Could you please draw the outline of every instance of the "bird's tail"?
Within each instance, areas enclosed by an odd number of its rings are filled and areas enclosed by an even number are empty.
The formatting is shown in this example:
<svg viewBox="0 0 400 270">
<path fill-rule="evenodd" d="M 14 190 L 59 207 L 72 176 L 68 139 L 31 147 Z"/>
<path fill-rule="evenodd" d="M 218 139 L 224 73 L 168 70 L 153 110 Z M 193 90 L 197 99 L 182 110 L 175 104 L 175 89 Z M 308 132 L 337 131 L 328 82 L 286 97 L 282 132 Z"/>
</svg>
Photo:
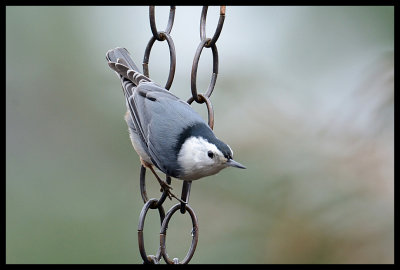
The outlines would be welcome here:
<svg viewBox="0 0 400 270">
<path fill-rule="evenodd" d="M 150 79 L 142 74 L 131 58 L 129 52 L 124 48 L 118 47 L 108 51 L 106 55 L 106 58 L 111 69 L 118 73 L 120 76 L 125 78 L 131 81 L 137 86 L 141 81 L 151 81 Z"/>
<path fill-rule="evenodd" d="M 129 68 L 135 71 L 140 72 L 138 68 L 134 63 L 129 53 L 125 48 L 118 47 L 114 49 L 108 51 L 106 55 L 106 58 L 109 62 L 118 63 L 118 59 L 120 59 L 124 60 L 124 61 Z"/>
</svg>

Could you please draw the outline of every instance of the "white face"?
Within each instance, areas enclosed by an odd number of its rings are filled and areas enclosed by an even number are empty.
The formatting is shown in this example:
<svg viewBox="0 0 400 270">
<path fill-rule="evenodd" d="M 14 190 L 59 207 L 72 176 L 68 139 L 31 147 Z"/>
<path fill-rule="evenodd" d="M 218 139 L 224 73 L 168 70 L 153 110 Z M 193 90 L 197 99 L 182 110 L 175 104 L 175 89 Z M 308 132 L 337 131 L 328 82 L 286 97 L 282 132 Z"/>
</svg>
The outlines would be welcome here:
<svg viewBox="0 0 400 270">
<path fill-rule="evenodd" d="M 228 159 L 224 157 L 222 153 L 215 145 L 210 143 L 206 140 L 200 137 L 189 137 L 182 146 L 180 151 L 178 155 L 178 163 L 183 169 L 181 178 L 185 180 L 195 180 L 200 178 L 218 173 L 219 171 L 228 166 L 227 163 Z"/>
</svg>

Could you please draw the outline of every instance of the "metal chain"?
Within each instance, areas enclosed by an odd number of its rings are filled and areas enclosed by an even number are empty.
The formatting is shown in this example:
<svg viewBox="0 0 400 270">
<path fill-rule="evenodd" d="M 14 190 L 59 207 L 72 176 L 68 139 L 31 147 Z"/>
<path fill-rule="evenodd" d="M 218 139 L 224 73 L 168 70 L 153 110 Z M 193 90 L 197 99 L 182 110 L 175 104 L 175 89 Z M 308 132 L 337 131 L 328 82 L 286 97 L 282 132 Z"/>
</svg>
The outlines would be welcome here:
<svg viewBox="0 0 400 270">
<path fill-rule="evenodd" d="M 168 78 L 165 87 L 168 91 L 172 84 L 175 72 L 176 62 L 176 56 L 175 47 L 172 38 L 170 34 L 173 25 L 175 14 L 175 6 L 171 6 L 170 11 L 168 23 L 165 31 L 159 32 L 157 30 L 155 19 L 155 7 L 150 5 L 150 9 L 149 13 L 151 30 L 153 34 L 146 48 L 143 61 L 143 71 L 145 76 L 149 77 L 149 72 L 148 68 L 150 53 L 153 45 L 156 40 L 161 41 L 167 40 L 169 48 L 170 54 L 170 69 Z"/>
<path fill-rule="evenodd" d="M 195 251 L 198 240 L 198 221 L 194 210 L 188 205 L 192 181 L 184 181 L 182 187 L 181 199 L 187 203 L 180 203 L 173 205 L 165 215 L 163 204 L 168 194 L 165 190 L 159 199 L 152 198 L 148 200 L 145 183 L 146 177 L 146 170 L 144 166 L 141 166 L 140 177 L 140 186 L 141 194 L 144 204 L 140 214 L 138 228 L 138 236 L 139 250 L 144 263 L 149 264 L 158 264 L 162 256 L 167 264 L 187 264 L 191 259 Z M 187 101 L 190 105 L 194 100 L 198 103 L 206 103 L 208 114 L 208 124 L 213 130 L 214 124 L 214 116 L 213 107 L 210 98 L 215 86 L 218 72 L 218 53 L 216 43 L 220 35 L 223 25 L 225 17 L 225 6 L 220 6 L 220 16 L 216 30 L 212 38 L 206 38 L 206 20 L 208 7 L 204 6 L 202 10 L 200 21 L 200 41 L 194 57 L 191 74 L 191 87 L 192 97 Z M 191 246 L 184 259 L 180 262 L 178 258 L 171 260 L 168 255 L 166 249 L 166 237 L 168 224 L 172 216 L 179 209 L 182 214 L 189 213 L 192 221 L 192 241 Z M 149 10 L 150 27 L 153 35 L 149 41 L 145 50 L 143 61 L 143 71 L 145 76 L 149 77 L 149 60 L 151 50 L 156 40 L 161 42 L 166 40 L 169 46 L 170 58 L 170 64 L 169 75 L 165 87 L 168 91 L 172 84 L 174 78 L 176 63 L 176 53 L 174 44 L 170 33 L 173 26 L 175 15 L 175 6 L 171 6 L 167 26 L 164 31 L 158 31 L 156 26 L 155 13 L 155 7 L 150 5 Z M 160 245 L 156 255 L 147 255 L 144 245 L 144 238 L 143 233 L 145 217 L 149 209 L 157 209 L 159 213 L 161 223 L 160 236 Z M 213 72 L 209 86 L 207 90 L 204 94 L 197 92 L 196 82 L 198 65 L 201 53 L 204 48 L 211 48 L 213 55 Z M 171 185 L 171 177 L 166 174 L 166 182 Z"/>
</svg>

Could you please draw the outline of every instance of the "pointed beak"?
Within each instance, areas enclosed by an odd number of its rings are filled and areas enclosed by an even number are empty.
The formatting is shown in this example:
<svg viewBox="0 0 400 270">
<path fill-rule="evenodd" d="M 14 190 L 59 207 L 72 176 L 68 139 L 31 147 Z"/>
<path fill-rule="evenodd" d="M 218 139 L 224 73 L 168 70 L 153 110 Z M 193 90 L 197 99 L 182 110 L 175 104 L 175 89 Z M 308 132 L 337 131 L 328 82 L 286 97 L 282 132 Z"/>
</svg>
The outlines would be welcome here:
<svg viewBox="0 0 400 270">
<path fill-rule="evenodd" d="M 238 162 L 234 161 L 233 159 L 229 159 L 226 164 L 229 166 L 243 169 L 246 169 L 246 167 Z"/>
</svg>

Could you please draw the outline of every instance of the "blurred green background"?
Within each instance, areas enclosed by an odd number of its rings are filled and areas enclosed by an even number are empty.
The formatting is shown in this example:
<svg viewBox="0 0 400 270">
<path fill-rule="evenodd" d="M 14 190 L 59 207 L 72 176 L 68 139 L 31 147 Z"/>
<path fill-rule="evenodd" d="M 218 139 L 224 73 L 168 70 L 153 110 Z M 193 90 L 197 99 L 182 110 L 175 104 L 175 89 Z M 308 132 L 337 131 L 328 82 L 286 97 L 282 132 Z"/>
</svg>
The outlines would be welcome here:
<svg viewBox="0 0 400 270">
<path fill-rule="evenodd" d="M 217 43 L 219 54 L 219 75 L 212 99 L 215 111 L 215 133 L 234 149 L 235 159 L 247 166 L 248 170 L 226 169 L 217 175 L 193 182 L 190 201 L 199 219 L 199 243 L 191 263 L 394 263 L 394 8 L 389 6 L 349 7 L 256 7 L 228 6 L 223 30 Z M 26 7 L 6 6 L 6 263 L 141 263 L 137 240 L 137 223 L 143 203 L 139 190 L 139 159 L 131 146 L 123 116 L 125 107 L 119 81 L 104 59 L 107 50 L 118 46 L 127 48 L 140 67 L 147 42 L 151 36 L 147 7 Z M 190 74 L 193 57 L 199 42 L 200 6 L 177 6 L 172 34 L 177 53 L 177 67 L 172 92 L 186 100 L 190 95 Z M 176 213 L 171 220 L 168 231 L 167 248 L 169 256 L 183 259 L 190 244 L 191 225 L 189 216 Z M 169 56 L 167 43 L 155 42 L 150 58 L 150 76 L 163 85 L 168 75 Z M 147 252 L 154 255 L 159 243 L 159 219 L 157 211 L 149 211 L 144 231 Z M 203 50 L 197 78 L 200 93 L 208 86 L 212 68 L 212 51 Z M 209 7 L 207 21 L 207 37 L 212 35 L 218 20 L 219 7 Z M 166 25 L 169 7 L 156 7 L 157 24 L 160 31 Z M 147 184 L 149 197 L 160 197 L 156 181 L 149 176 Z M 172 179 L 175 193 L 180 192 L 182 181 Z M 194 108 L 206 117 L 206 106 L 194 104 Z M 177 202 L 166 200 L 165 211 Z"/>
</svg>

